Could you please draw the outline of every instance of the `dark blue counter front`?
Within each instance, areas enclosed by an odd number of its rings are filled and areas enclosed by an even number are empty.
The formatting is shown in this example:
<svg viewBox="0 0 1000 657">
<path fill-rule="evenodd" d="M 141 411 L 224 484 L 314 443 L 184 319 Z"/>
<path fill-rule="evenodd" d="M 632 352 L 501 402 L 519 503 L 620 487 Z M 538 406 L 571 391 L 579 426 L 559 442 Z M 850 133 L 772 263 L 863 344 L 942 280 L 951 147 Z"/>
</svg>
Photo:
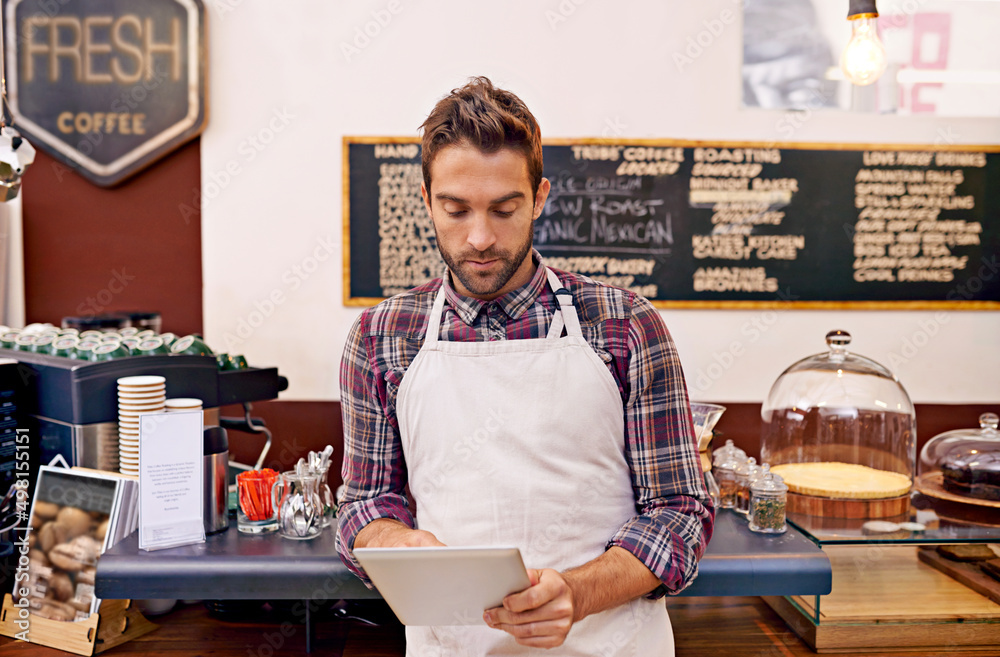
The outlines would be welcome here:
<svg viewBox="0 0 1000 657">
<path fill-rule="evenodd" d="M 829 593 L 832 585 L 832 571 L 829 559 L 817 545 L 791 525 L 785 533 L 773 535 L 751 532 L 744 517 L 730 510 L 720 510 L 717 515 L 713 537 L 699 565 L 699 576 L 680 596 L 741 596 L 820 595 Z"/>
</svg>

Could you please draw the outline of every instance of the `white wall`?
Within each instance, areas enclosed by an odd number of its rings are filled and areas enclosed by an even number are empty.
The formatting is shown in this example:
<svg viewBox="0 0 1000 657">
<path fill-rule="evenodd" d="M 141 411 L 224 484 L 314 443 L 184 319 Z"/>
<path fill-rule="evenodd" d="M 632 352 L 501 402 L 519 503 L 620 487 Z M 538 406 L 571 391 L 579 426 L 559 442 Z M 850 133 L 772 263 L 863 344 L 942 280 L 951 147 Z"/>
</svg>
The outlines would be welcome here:
<svg viewBox="0 0 1000 657">
<path fill-rule="evenodd" d="M 216 350 L 245 354 L 252 365 L 277 365 L 291 382 L 282 399 L 337 399 L 337 372 L 345 336 L 359 310 L 342 306 L 341 139 L 344 135 L 412 135 L 436 100 L 470 76 L 483 74 L 520 95 L 538 117 L 545 137 L 604 137 L 782 141 L 794 120 L 793 142 L 823 142 L 999 144 L 1000 122 L 996 119 L 942 119 L 822 112 L 798 114 L 740 109 L 741 28 L 739 3 L 732 0 L 613 2 L 609 0 L 520 0 L 503 3 L 444 1 L 370 0 L 365 2 L 209 0 L 210 120 L 202 141 L 205 336 Z M 825 350 L 824 334 L 832 328 L 845 328 L 854 335 L 853 349 L 894 369 L 915 402 L 1000 402 L 1000 312 L 666 310 L 662 314 L 679 347 L 694 399 L 760 402 L 782 369 L 800 358 Z M 703 49 L 683 68 L 674 62 L 702 32 Z"/>
</svg>

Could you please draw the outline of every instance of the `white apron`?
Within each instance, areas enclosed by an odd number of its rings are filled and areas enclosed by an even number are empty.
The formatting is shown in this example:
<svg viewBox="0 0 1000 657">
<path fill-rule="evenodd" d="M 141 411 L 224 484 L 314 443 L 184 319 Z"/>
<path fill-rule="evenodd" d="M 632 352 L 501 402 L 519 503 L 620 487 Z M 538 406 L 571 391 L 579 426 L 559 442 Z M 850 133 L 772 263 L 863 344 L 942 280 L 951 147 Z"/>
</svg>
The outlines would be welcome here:
<svg viewBox="0 0 1000 657">
<path fill-rule="evenodd" d="M 443 287 L 434 301 L 423 346 L 405 374 L 397 396 L 397 415 L 412 494 L 416 502 L 418 527 L 436 535 L 446 545 L 517 545 L 528 568 L 567 570 L 603 554 L 607 542 L 636 511 L 628 465 L 624 458 L 624 413 L 620 395 L 610 371 L 582 336 L 577 314 L 568 294 L 557 294 L 560 304 L 546 338 L 489 342 L 438 341 L 445 297 Z M 639 599 L 575 623 L 562 647 L 546 654 L 654 657 L 673 654 L 673 640 L 664 600 Z M 519 646 L 509 634 L 484 626 L 406 627 L 408 657 L 523 654 L 542 651 Z M 563 286 L 550 270 L 547 280 L 554 291 Z M 559 338 L 565 323 L 567 335 Z"/>
</svg>

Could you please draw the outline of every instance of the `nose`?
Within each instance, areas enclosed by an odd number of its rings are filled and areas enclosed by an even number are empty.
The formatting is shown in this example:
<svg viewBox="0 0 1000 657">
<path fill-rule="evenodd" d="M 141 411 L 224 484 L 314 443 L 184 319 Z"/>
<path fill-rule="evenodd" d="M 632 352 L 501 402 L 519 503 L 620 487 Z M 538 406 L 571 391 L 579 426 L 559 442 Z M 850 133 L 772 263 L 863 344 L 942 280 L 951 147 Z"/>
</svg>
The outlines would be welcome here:
<svg viewBox="0 0 1000 657">
<path fill-rule="evenodd" d="M 496 241 L 496 234 L 491 221 L 488 216 L 478 213 L 474 216 L 470 225 L 467 240 L 468 244 L 478 251 L 483 252 L 490 248 Z"/>
</svg>

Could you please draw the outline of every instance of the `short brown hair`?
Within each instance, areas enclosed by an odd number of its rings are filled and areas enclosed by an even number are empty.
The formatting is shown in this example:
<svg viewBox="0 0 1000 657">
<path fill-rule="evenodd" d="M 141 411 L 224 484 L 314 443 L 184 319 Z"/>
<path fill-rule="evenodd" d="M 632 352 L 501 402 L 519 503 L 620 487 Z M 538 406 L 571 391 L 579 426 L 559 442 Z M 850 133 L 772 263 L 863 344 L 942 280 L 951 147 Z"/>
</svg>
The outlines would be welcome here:
<svg viewBox="0 0 1000 657">
<path fill-rule="evenodd" d="M 542 179 L 542 150 L 540 130 L 537 121 L 524 103 L 513 93 L 495 87 L 489 79 L 483 76 L 471 78 L 467 84 L 454 90 L 438 102 L 422 126 L 422 172 L 425 185 L 429 193 L 431 187 L 430 166 L 440 149 L 454 144 L 469 144 L 486 153 L 496 152 L 503 148 L 511 148 L 522 152 L 527 159 L 528 171 L 532 184 L 532 194 L 536 193 Z"/>
</svg>

